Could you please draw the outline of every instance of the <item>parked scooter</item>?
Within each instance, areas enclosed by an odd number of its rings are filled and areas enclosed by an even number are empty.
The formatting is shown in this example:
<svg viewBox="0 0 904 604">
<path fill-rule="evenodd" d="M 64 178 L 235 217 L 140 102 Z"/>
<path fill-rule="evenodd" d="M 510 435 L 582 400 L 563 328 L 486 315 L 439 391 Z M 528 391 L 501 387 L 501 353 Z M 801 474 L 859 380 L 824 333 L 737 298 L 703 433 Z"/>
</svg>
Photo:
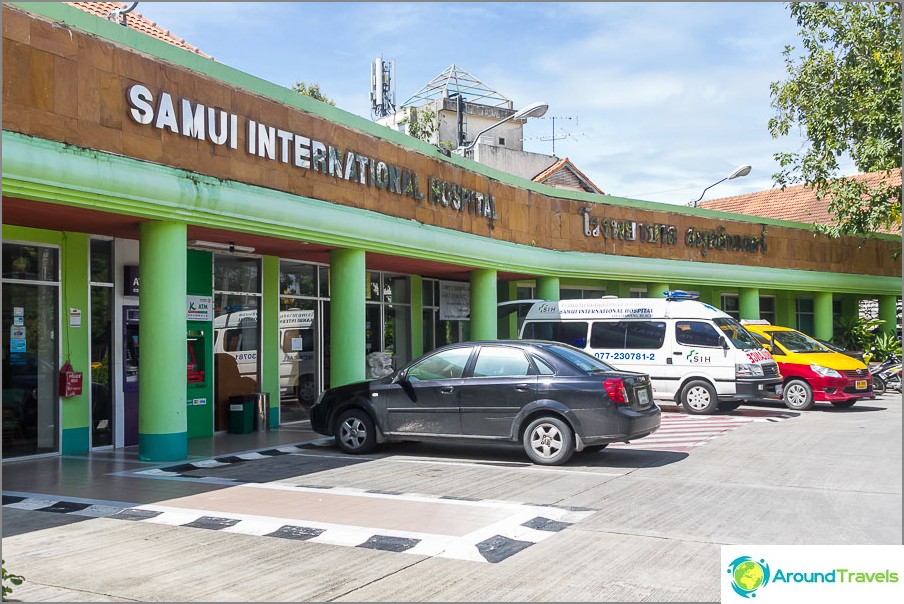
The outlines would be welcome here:
<svg viewBox="0 0 904 604">
<path fill-rule="evenodd" d="M 871 368 L 871 372 L 873 376 L 873 390 L 876 395 L 880 396 L 885 393 L 888 389 L 900 392 L 902 391 L 902 363 L 900 358 L 896 355 L 892 353 L 887 359 L 875 367 Z"/>
</svg>

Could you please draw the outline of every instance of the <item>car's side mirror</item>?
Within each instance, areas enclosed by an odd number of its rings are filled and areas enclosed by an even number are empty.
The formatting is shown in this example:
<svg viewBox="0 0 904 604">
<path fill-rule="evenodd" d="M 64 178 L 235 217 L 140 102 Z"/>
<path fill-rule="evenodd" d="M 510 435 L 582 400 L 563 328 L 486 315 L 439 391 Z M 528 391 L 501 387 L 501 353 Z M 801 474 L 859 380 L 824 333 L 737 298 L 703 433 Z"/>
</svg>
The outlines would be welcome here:
<svg viewBox="0 0 904 604">
<path fill-rule="evenodd" d="M 769 344 L 764 344 L 761 344 L 764 349 L 771 353 L 773 353 L 773 346 Z"/>
<path fill-rule="evenodd" d="M 395 373 L 392 379 L 392 384 L 403 384 L 408 383 L 407 372 L 403 371 L 399 371 Z"/>
<path fill-rule="evenodd" d="M 724 350 L 729 350 L 730 346 L 726 338 L 721 336 L 720 340 L 721 346 Z"/>
</svg>

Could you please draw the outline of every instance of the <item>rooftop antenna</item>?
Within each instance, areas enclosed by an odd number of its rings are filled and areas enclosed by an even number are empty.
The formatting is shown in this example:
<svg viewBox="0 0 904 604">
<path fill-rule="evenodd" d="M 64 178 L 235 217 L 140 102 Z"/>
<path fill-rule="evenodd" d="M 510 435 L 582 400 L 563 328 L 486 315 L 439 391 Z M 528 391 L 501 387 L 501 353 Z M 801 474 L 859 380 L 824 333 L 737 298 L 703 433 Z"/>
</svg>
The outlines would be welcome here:
<svg viewBox="0 0 904 604">
<path fill-rule="evenodd" d="M 575 137 L 584 133 L 574 133 L 566 132 L 560 136 L 556 136 L 556 120 L 574 120 L 576 127 L 578 124 L 578 114 L 574 116 L 545 116 L 538 119 L 547 119 L 551 120 L 552 128 L 552 135 L 550 136 L 531 137 L 531 139 L 521 139 L 524 140 L 529 140 L 534 139 L 546 142 L 551 141 L 552 143 L 552 155 L 555 156 L 555 141 Z"/>
<path fill-rule="evenodd" d="M 370 94 L 372 119 L 376 120 L 396 112 L 394 78 L 394 61 L 385 61 L 379 56 L 371 65 L 371 90 Z"/>
</svg>

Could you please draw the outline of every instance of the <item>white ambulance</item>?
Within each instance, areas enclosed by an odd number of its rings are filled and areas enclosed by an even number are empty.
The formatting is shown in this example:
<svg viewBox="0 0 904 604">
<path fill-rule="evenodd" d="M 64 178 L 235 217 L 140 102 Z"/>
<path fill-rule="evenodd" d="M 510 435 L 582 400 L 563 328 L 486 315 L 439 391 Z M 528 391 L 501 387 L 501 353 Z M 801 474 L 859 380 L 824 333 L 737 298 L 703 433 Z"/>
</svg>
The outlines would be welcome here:
<svg viewBox="0 0 904 604">
<path fill-rule="evenodd" d="M 282 395 L 295 396 L 301 403 L 312 404 L 318 395 L 315 377 L 315 333 L 313 328 L 314 310 L 286 310 L 279 313 L 280 369 L 280 390 Z M 241 375 L 256 378 L 257 372 L 259 339 L 257 309 L 249 309 L 222 314 L 214 318 L 214 353 L 227 353 L 235 359 Z"/>
<path fill-rule="evenodd" d="M 650 374 L 655 399 L 679 403 L 689 414 L 710 414 L 720 410 L 733 410 L 748 399 L 780 398 L 782 381 L 777 364 L 741 324 L 723 311 L 697 300 L 684 292 L 667 292 L 667 299 L 633 298 L 604 298 L 535 302 L 528 310 L 520 334 L 521 339 L 553 340 L 573 345 L 620 369 L 637 371 Z"/>
</svg>

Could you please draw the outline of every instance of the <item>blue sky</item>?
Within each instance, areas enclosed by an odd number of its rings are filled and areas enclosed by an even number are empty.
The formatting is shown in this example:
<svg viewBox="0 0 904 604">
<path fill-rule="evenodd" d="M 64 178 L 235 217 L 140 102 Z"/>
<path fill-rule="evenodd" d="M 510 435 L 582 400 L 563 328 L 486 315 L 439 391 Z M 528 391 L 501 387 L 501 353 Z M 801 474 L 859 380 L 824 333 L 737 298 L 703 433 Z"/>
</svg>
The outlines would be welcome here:
<svg viewBox="0 0 904 604">
<path fill-rule="evenodd" d="M 376 57 L 395 61 L 397 102 L 401 103 L 454 63 L 513 101 L 516 108 L 541 100 L 550 104 L 545 119 L 530 119 L 525 128 L 525 150 L 551 154 L 552 116 L 556 130 L 555 153 L 567 157 L 607 194 L 666 203 L 687 204 L 740 165 L 751 164 L 751 175 L 722 183 L 707 191 L 705 200 L 772 188 L 775 152 L 797 150 L 802 143 L 798 134 L 774 141 L 766 128 L 771 114 L 769 83 L 786 78 L 783 47 L 798 44 L 795 26 L 784 3 L 564 2 L 557 3 L 471 2 L 280 2 L 274 3 L 140 2 L 136 10 L 231 67 L 289 88 L 297 79 L 316 84 L 342 109 L 369 118 L 370 65 Z"/>
</svg>

